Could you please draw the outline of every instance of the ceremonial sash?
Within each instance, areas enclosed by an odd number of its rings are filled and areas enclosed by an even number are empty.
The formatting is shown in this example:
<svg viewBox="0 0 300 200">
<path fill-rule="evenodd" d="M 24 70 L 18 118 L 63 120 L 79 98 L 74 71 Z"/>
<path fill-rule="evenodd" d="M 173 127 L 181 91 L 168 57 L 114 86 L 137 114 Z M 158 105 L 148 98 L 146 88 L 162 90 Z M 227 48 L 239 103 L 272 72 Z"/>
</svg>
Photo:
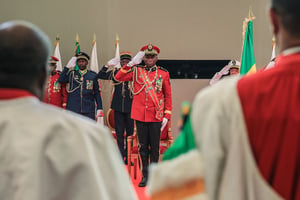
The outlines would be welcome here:
<svg viewBox="0 0 300 200">
<path fill-rule="evenodd" d="M 163 117 L 163 104 L 162 99 L 160 103 L 156 94 L 156 92 L 153 87 L 151 83 L 150 85 L 149 79 L 147 79 L 147 76 L 142 68 L 137 68 L 139 69 L 143 79 L 145 85 L 150 95 L 152 100 L 153 100 L 155 107 L 155 112 L 156 110 L 155 117 L 156 119 L 161 121 Z"/>
</svg>

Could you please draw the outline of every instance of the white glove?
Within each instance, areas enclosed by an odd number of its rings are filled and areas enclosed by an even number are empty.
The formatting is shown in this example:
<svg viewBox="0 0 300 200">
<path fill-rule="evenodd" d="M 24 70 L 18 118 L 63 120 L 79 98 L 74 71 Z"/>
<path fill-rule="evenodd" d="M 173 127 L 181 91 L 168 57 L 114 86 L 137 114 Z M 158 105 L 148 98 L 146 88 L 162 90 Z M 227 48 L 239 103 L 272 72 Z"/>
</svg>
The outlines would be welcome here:
<svg viewBox="0 0 300 200">
<path fill-rule="evenodd" d="M 103 112 L 100 108 L 98 111 L 97 109 L 96 115 L 96 119 L 98 124 L 104 125 L 103 114 Z"/>
<path fill-rule="evenodd" d="M 162 125 L 160 131 L 161 129 L 161 133 L 162 132 L 167 124 L 168 120 L 168 119 L 164 117 L 162 121 Z"/>
<path fill-rule="evenodd" d="M 221 74 L 219 75 L 225 75 L 229 73 L 229 68 L 230 70 L 231 65 L 225 65 L 227 66 L 223 67 L 219 73 Z"/>
<path fill-rule="evenodd" d="M 104 121 L 103 117 L 97 117 L 97 124 L 104 125 Z"/>
<path fill-rule="evenodd" d="M 77 59 L 74 55 L 69 61 L 67 65 L 65 66 L 68 68 L 70 68 L 75 67 Z"/>
<path fill-rule="evenodd" d="M 120 58 L 118 57 L 114 57 L 116 58 L 113 58 L 107 62 L 107 66 L 110 67 L 111 66 L 115 66 L 120 63 Z"/>
<path fill-rule="evenodd" d="M 145 52 L 143 51 L 139 51 L 127 65 L 128 66 L 132 67 L 133 66 L 141 63 L 143 58 L 145 54 Z"/>
</svg>

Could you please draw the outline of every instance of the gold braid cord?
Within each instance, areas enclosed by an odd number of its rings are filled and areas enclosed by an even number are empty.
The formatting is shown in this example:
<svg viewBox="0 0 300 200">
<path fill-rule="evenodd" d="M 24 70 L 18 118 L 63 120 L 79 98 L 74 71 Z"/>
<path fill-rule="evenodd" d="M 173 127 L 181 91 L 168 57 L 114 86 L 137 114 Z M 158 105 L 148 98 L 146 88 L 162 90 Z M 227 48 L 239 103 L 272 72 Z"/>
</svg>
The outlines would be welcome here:
<svg viewBox="0 0 300 200">
<path fill-rule="evenodd" d="M 79 83 L 78 87 L 76 87 L 71 90 L 70 88 L 72 88 L 73 84 L 71 81 L 73 79 L 74 75 L 74 71 L 73 71 L 69 73 L 72 73 L 69 78 L 69 84 L 67 88 L 66 89 L 68 93 L 72 93 L 73 92 L 80 87 L 81 87 L 81 86 L 83 82 L 78 81 L 74 79 L 77 83 Z"/>
<path fill-rule="evenodd" d="M 137 95 L 138 94 L 144 89 L 146 85 L 144 81 L 143 82 L 139 82 L 138 79 L 138 68 L 136 67 L 134 67 L 133 72 L 133 80 L 131 84 L 131 87 L 128 88 L 130 88 L 133 95 Z M 145 72 L 146 77 L 146 81 L 150 84 L 148 85 L 152 85 L 155 80 L 157 77 L 157 72 L 158 70 L 156 69 L 155 72 L 155 76 L 153 80 L 151 82 L 150 80 L 146 73 Z M 134 82 L 138 83 L 139 85 L 143 85 L 139 91 L 135 92 L 134 91 Z M 157 67 L 157 66 L 154 67 L 158 68 Z M 143 70 L 145 70 L 144 68 Z M 148 73 L 149 75 L 149 72 Z"/>
</svg>

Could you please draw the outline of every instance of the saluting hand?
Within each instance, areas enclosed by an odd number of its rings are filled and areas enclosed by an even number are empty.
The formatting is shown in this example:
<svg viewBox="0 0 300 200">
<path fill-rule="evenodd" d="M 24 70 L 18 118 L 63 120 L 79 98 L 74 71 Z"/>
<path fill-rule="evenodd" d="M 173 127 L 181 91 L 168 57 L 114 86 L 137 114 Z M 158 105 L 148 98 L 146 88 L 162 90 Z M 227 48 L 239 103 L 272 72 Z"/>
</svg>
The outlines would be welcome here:
<svg viewBox="0 0 300 200">
<path fill-rule="evenodd" d="M 231 66 L 229 65 L 225 65 L 227 66 L 223 67 L 219 73 L 221 74 L 219 75 L 225 75 L 229 73 L 229 70 Z"/>
<path fill-rule="evenodd" d="M 77 58 L 74 56 L 69 60 L 69 61 L 67 65 L 65 66 L 70 69 L 71 68 L 75 67 Z"/>
<path fill-rule="evenodd" d="M 118 57 L 114 57 L 116 58 L 113 58 L 107 62 L 107 66 L 109 67 L 118 65 L 120 62 L 120 58 Z"/>
<path fill-rule="evenodd" d="M 143 58 L 145 54 L 145 52 L 143 51 L 139 51 L 127 65 L 127 66 L 131 67 L 133 66 L 141 63 Z"/>
</svg>

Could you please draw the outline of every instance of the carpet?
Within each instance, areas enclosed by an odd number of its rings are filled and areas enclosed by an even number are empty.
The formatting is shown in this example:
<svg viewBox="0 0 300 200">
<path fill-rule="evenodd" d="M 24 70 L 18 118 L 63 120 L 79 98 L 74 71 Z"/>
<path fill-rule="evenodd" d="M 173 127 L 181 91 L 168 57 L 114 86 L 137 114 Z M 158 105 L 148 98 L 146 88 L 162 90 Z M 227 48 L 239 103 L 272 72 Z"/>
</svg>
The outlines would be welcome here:
<svg viewBox="0 0 300 200">
<path fill-rule="evenodd" d="M 142 178 L 141 173 L 138 168 L 137 174 L 137 178 L 135 179 L 134 180 L 133 173 L 133 166 L 132 168 L 131 175 L 130 177 L 134 188 L 136 193 L 139 200 L 147 200 L 151 199 L 147 196 L 146 192 L 146 188 L 148 187 L 138 187 L 138 185 Z M 127 165 L 126 168 L 127 172 L 128 171 L 127 169 Z"/>
</svg>

